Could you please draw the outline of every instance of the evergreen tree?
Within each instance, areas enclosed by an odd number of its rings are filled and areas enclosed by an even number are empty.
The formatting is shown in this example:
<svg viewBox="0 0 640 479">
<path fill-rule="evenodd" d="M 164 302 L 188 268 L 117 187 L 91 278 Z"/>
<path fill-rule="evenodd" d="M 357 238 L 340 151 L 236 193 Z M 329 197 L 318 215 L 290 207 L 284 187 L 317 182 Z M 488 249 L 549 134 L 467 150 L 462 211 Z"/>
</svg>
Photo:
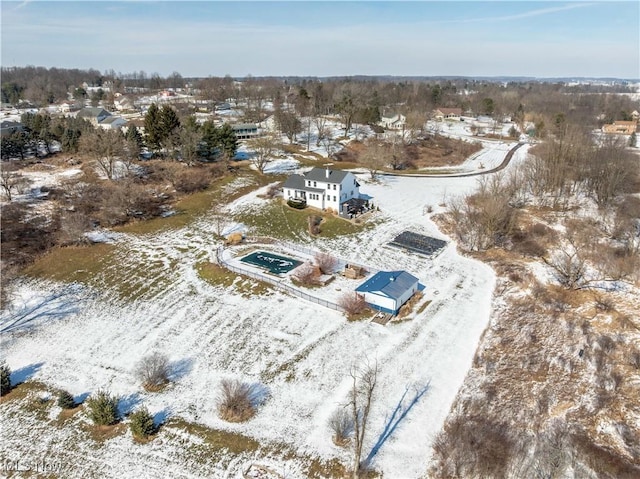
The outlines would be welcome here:
<svg viewBox="0 0 640 479">
<path fill-rule="evenodd" d="M 158 151 L 161 145 L 163 130 L 160 111 L 156 104 L 154 102 L 149 108 L 144 119 L 144 126 L 147 146 L 154 151 Z"/>
<path fill-rule="evenodd" d="M 0 364 L 0 395 L 8 394 L 11 390 L 11 383 L 10 379 L 11 371 L 8 365 L 3 361 Z"/>
<path fill-rule="evenodd" d="M 117 396 L 111 396 L 109 392 L 104 390 L 99 390 L 87 400 L 88 413 L 92 421 L 97 425 L 111 425 L 117 423 L 119 419 L 117 407 L 119 400 Z"/>
<path fill-rule="evenodd" d="M 155 430 L 156 430 L 153 418 L 146 407 L 141 407 L 130 415 L 130 429 L 135 438 L 145 439 L 154 434 Z"/>
<path fill-rule="evenodd" d="M 234 157 L 237 151 L 238 143 L 236 136 L 231 126 L 227 122 L 219 129 L 219 146 L 227 159 L 230 159 Z"/>
<path fill-rule="evenodd" d="M 160 142 L 163 147 L 167 149 L 171 148 L 177 145 L 177 140 L 179 135 L 180 121 L 174 109 L 168 105 L 164 105 L 160 111 L 161 133 L 161 137 Z"/>
<path fill-rule="evenodd" d="M 68 392 L 64 390 L 59 393 L 57 404 L 58 406 L 64 409 L 73 409 L 76 405 L 73 395 Z"/>
<path fill-rule="evenodd" d="M 143 146 L 143 140 L 142 136 L 135 125 L 130 125 L 127 130 L 126 135 L 126 139 L 128 143 L 132 144 L 136 144 L 139 148 Z"/>
</svg>

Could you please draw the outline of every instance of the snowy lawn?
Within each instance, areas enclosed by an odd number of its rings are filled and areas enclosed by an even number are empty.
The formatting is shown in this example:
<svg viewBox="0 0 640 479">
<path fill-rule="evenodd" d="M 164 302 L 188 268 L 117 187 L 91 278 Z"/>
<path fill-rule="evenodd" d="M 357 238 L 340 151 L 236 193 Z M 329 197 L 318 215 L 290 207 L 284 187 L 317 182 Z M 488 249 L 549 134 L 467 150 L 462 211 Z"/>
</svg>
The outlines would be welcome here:
<svg viewBox="0 0 640 479">
<path fill-rule="evenodd" d="M 215 262 L 214 221 L 206 214 L 186 227 L 145 235 L 128 234 L 115 238 L 113 263 L 99 271 L 91 284 L 110 284 L 117 277 L 142 291 L 134 300 L 124 300 L 109 288 L 68 288 L 60 284 L 26 279 L 19 290 L 18 309 L 2 313 L 1 328 L 20 320 L 37 328 L 15 328 L 2 334 L 2 354 L 13 371 L 29 372 L 22 375 L 81 397 L 103 387 L 126 399 L 120 404 L 124 412 L 141 403 L 160 418 L 179 418 L 215 429 L 240 433 L 267 445 L 286 445 L 300 454 L 349 462 L 349 453 L 333 445 L 327 419 L 348 400 L 351 365 L 377 361 L 380 371 L 363 455 L 387 477 L 420 478 L 426 468 L 431 442 L 444 420 L 471 363 L 476 346 L 490 316 L 494 274 L 488 266 L 458 255 L 453 243 L 433 260 L 385 246 L 395 235 L 406 229 L 446 240 L 424 213 L 424 205 L 432 205 L 437 213 L 451 197 L 475 189 L 475 178 L 384 178 L 378 183 L 367 183 L 363 175 L 362 191 L 373 197 L 385 220 L 351 235 L 309 240 L 312 247 L 381 269 L 405 269 L 418 277 L 431 304 L 413 320 L 385 326 L 364 322 L 349 322 L 339 313 L 274 290 L 256 297 L 238 292 L 232 287 L 213 286 L 200 278 L 195 266 L 204 261 Z M 19 418 L 9 402 L 2 405 L 2 457 L 46 457 L 75 465 L 64 477 L 86 477 L 89 467 L 97 477 L 132 477 L 136 475 L 183 477 L 221 476 L 223 469 L 233 478 L 254 454 L 217 456 L 202 463 L 194 463 L 191 455 L 182 452 L 196 448 L 199 438 L 169 428 L 148 444 L 133 446 L 128 432 L 88 451 L 78 434 Z M 216 412 L 216 390 L 224 377 L 260 384 L 268 396 L 254 418 L 246 423 L 231 425 L 219 419 Z M 173 385 L 158 393 L 145 393 L 132 372 L 137 361 L 154 350 L 168 354 L 172 363 Z M 268 204 L 254 192 L 228 206 L 232 214 Z M 298 459 L 275 463 L 289 477 L 306 477 Z M 18 423 L 9 428 L 7 412 Z M 399 406 L 406 416 L 393 413 Z"/>
</svg>

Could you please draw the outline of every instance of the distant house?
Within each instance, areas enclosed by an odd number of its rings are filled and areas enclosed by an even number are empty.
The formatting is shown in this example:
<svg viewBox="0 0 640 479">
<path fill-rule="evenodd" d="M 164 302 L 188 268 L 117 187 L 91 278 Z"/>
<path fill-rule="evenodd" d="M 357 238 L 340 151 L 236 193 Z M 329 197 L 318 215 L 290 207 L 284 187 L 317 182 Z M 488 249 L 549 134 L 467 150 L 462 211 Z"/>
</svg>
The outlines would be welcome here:
<svg viewBox="0 0 640 479">
<path fill-rule="evenodd" d="M 23 131 L 24 127 L 21 123 L 12 121 L 2 121 L 0 125 L 0 133 L 2 137 L 10 136 L 12 134 L 19 131 Z"/>
<path fill-rule="evenodd" d="M 254 137 L 258 136 L 258 126 L 255 124 L 233 124 L 232 128 L 237 139 L 241 140 L 254 138 Z"/>
<path fill-rule="evenodd" d="M 102 108 L 98 108 L 86 107 L 77 112 L 76 117 L 84 119 L 89 121 L 96 126 L 104 120 L 112 114 Z"/>
<path fill-rule="evenodd" d="M 636 121 L 614 121 L 614 124 L 607 124 L 603 125 L 602 130 L 604 133 L 611 134 L 615 134 L 630 135 L 636 132 L 638 126 Z"/>
<path fill-rule="evenodd" d="M 332 170 L 328 168 L 321 168 L 315 167 L 304 175 L 292 174 L 283 185 L 284 200 L 296 199 L 305 201 L 307 205 L 324 210 L 330 208 L 337 212 L 341 212 L 344 204 L 348 204 L 351 199 L 360 199 L 359 184 L 356 178 L 352 173 L 340 170 Z"/>
<path fill-rule="evenodd" d="M 98 126 L 104 129 L 121 129 L 122 127 L 127 125 L 128 121 L 121 117 L 111 115 L 107 117 L 98 124 Z"/>
<path fill-rule="evenodd" d="M 232 109 L 230 103 L 226 102 L 220 102 L 215 105 L 215 111 L 224 111 Z"/>
<path fill-rule="evenodd" d="M 395 114 L 391 115 L 386 115 L 382 116 L 381 120 L 379 123 L 384 129 L 398 130 L 402 129 L 405 125 L 406 121 L 406 117 L 401 114 Z"/>
<path fill-rule="evenodd" d="M 434 120 L 441 121 L 447 120 L 452 121 L 460 121 L 462 114 L 462 108 L 439 108 L 433 111 Z"/>
<path fill-rule="evenodd" d="M 405 271 L 382 271 L 377 273 L 356 288 L 356 292 L 363 295 L 366 303 L 373 309 L 394 315 L 397 314 L 402 305 L 406 303 L 419 289 L 419 279 Z"/>
<path fill-rule="evenodd" d="M 129 97 L 123 96 L 113 101 L 115 107 L 118 111 L 129 110 L 134 110 L 135 108 L 134 102 Z"/>
</svg>

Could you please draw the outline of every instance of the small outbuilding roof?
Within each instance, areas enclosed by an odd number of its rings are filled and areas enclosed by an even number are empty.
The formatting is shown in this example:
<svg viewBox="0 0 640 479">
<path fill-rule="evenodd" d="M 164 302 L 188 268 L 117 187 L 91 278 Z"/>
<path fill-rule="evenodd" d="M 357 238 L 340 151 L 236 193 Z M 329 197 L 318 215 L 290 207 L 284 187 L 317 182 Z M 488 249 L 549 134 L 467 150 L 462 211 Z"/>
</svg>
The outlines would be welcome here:
<svg viewBox="0 0 640 479">
<path fill-rule="evenodd" d="M 390 271 L 388 272 L 382 271 L 377 273 L 356 288 L 356 291 L 361 293 L 368 292 L 372 293 L 379 292 L 391 298 L 398 299 L 409 290 L 420 280 L 406 271 Z"/>
</svg>

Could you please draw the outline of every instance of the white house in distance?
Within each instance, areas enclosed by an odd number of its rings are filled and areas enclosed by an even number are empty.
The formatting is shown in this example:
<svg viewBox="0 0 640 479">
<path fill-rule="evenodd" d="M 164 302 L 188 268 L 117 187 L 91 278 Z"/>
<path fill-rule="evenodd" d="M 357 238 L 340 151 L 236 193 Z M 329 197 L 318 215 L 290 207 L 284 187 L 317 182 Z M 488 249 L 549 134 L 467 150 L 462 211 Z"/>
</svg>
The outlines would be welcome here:
<svg viewBox="0 0 640 479">
<path fill-rule="evenodd" d="M 394 315 L 397 314 L 402 305 L 408 301 L 420 288 L 419 281 L 416 277 L 405 271 L 392 271 L 388 272 L 382 271 L 377 273 L 356 288 L 356 292 L 363 295 L 366 303 L 373 309 Z"/>
<path fill-rule="evenodd" d="M 359 185 L 355 176 L 351 172 L 315 167 L 303 175 L 293 174 L 288 178 L 283 186 L 283 195 L 285 200 L 293 199 L 304 200 L 307 205 L 324 210 L 330 208 L 337 212 L 342 212 L 342 205 L 352 200 L 360 198 Z"/>
<path fill-rule="evenodd" d="M 382 115 L 379 125 L 386 129 L 397 130 L 402 129 L 405 125 L 406 121 L 406 117 L 401 114 L 396 114 L 392 115 Z"/>
</svg>

